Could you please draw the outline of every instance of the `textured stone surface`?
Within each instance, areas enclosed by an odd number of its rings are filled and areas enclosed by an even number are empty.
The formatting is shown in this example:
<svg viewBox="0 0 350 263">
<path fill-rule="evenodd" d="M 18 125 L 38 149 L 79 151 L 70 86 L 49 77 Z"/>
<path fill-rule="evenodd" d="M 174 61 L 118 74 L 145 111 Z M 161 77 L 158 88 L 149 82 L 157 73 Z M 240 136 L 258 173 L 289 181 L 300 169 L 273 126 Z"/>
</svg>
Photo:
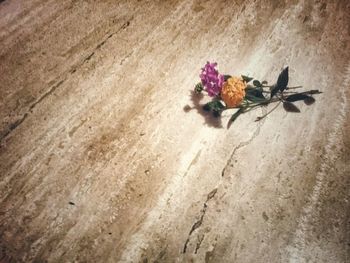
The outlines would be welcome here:
<svg viewBox="0 0 350 263">
<path fill-rule="evenodd" d="M 160 1 L 6 0 L 0 3 L 0 262 L 313 262 L 350 262 L 350 101 L 350 6 L 348 1 L 242 1 Z M 319 89 L 324 92 L 311 107 L 298 102 L 302 114 L 286 113 L 282 107 L 261 122 L 253 122 L 266 108 L 246 114 L 226 130 L 229 113 L 225 113 L 221 123 L 204 116 L 195 107 L 199 102 L 189 93 L 197 81 L 200 67 L 208 60 L 218 61 L 220 71 L 235 74 L 244 73 L 273 82 L 283 66 L 290 65 L 291 85 L 300 84 L 309 89 Z M 182 109 L 187 105 L 194 108 L 188 111 Z"/>
</svg>

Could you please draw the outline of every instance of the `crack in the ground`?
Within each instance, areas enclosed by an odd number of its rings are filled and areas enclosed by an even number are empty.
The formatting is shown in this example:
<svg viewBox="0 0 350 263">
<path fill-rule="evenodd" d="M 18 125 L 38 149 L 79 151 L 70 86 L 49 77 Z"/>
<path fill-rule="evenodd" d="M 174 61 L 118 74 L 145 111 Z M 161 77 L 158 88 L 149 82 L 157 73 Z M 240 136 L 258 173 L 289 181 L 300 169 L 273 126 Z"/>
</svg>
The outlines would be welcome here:
<svg viewBox="0 0 350 263">
<path fill-rule="evenodd" d="M 201 211 L 200 217 L 192 226 L 192 227 L 184 244 L 183 253 L 183 254 L 186 253 L 187 249 L 192 233 L 202 225 L 204 217 L 206 213 L 208 205 L 207 206 L 208 201 L 212 199 L 215 195 L 217 192 L 218 188 L 215 188 L 214 190 L 210 192 L 207 196 L 207 198 L 203 205 L 203 207 Z M 263 120 L 259 122 L 257 127 L 250 139 L 246 141 L 242 142 L 237 146 L 234 148 L 229 158 L 228 159 L 226 164 L 221 173 L 222 177 L 224 176 L 227 168 L 231 163 L 232 158 L 237 151 L 242 148 L 248 145 L 259 135 L 261 127 L 264 122 L 264 120 Z M 199 236 L 195 249 L 195 253 L 196 255 L 204 239 L 204 235 L 200 237 Z"/>
<path fill-rule="evenodd" d="M 8 135 L 9 136 L 11 132 L 17 128 L 18 126 L 22 124 L 32 111 L 35 107 L 47 97 L 50 95 L 68 79 L 68 78 L 67 74 L 66 77 L 59 81 L 49 89 L 49 91 L 42 95 L 39 99 L 29 106 L 28 110 L 22 116 L 22 117 L 11 123 L 8 126 L 5 130 L 0 133 L 0 146 L 4 139 L 6 139 Z M 116 34 L 125 29 L 130 25 L 130 21 L 127 21 L 113 33 L 109 34 L 104 40 L 95 47 L 95 49 L 76 66 L 73 66 L 69 71 L 70 74 L 74 74 L 77 70 L 79 68 L 91 59 L 100 48 L 112 37 Z M 129 57 L 131 56 L 133 52 L 131 52 L 125 57 L 121 60 L 120 65 Z"/>
<path fill-rule="evenodd" d="M 120 32 L 120 31 L 125 29 L 130 25 L 130 21 L 127 21 L 113 33 L 109 34 L 104 40 L 100 42 L 90 54 L 84 59 L 82 64 L 83 64 L 91 59 L 99 49 L 106 44 L 108 40 L 116 34 Z M 124 60 L 123 58 L 122 61 Z"/>
<path fill-rule="evenodd" d="M 29 107 L 29 112 L 33 110 L 36 106 L 38 104 L 42 101 L 47 97 L 52 94 L 55 90 L 63 84 L 66 79 L 65 79 L 63 80 L 62 80 L 57 83 L 50 88 L 48 92 L 47 92 L 42 96 L 35 102 Z"/>
<path fill-rule="evenodd" d="M 252 136 L 249 140 L 242 142 L 237 146 L 234 148 L 229 158 L 228 159 L 226 164 L 222 170 L 221 175 L 223 177 L 224 177 L 226 170 L 231 163 L 233 157 L 236 152 L 240 149 L 248 145 L 259 135 L 260 131 L 260 130 L 262 123 L 259 122 L 257 129 L 254 132 Z"/>
<path fill-rule="evenodd" d="M 207 198 L 203 205 L 203 207 L 200 214 L 200 218 L 193 224 L 184 245 L 183 252 L 184 253 L 186 253 L 188 244 L 190 240 L 192 233 L 202 225 L 204 217 L 206 213 L 208 205 L 206 204 L 216 195 L 217 191 L 217 188 L 216 188 L 210 192 L 207 196 Z M 200 246 L 201 245 L 199 243 L 199 247 L 197 243 L 196 252 L 197 252 Z"/>
<path fill-rule="evenodd" d="M 204 239 L 204 235 L 203 235 L 199 237 L 198 236 L 198 241 L 196 245 L 195 252 L 196 255 Z"/>
<path fill-rule="evenodd" d="M 120 65 L 124 65 L 123 64 L 133 53 L 133 51 L 132 51 L 126 55 L 120 62 Z"/>
</svg>

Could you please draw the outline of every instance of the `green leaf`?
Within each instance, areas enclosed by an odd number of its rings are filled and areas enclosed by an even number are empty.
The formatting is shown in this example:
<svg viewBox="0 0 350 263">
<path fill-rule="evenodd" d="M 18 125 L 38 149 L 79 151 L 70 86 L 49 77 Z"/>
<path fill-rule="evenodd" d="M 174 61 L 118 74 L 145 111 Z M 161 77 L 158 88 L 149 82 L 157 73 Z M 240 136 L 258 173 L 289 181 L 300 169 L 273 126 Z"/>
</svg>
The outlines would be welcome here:
<svg viewBox="0 0 350 263">
<path fill-rule="evenodd" d="M 311 94 L 319 94 L 324 93 L 318 90 L 310 90 L 304 93 Z"/>
<path fill-rule="evenodd" d="M 299 100 L 304 100 L 310 97 L 311 96 L 309 96 L 305 94 L 299 93 L 297 94 L 289 95 L 285 100 L 290 102 L 301 101 Z"/>
<path fill-rule="evenodd" d="M 221 103 L 222 102 L 218 100 L 214 100 L 213 102 L 212 100 L 212 109 L 216 111 L 220 111 L 224 109 L 226 107 Z"/>
<path fill-rule="evenodd" d="M 245 91 L 246 91 L 246 95 L 245 97 L 250 100 L 252 99 L 250 98 L 254 99 L 254 97 L 265 100 L 266 98 L 264 97 L 262 88 L 258 88 L 250 86 L 248 86 Z"/>
<path fill-rule="evenodd" d="M 253 81 L 253 78 L 243 75 L 241 75 L 242 79 L 247 83 L 249 83 L 252 79 Z"/>
<path fill-rule="evenodd" d="M 315 101 L 315 99 L 313 97 L 309 96 L 307 97 L 309 98 L 304 99 L 304 103 L 307 105 L 310 105 L 314 103 Z"/>
<path fill-rule="evenodd" d="M 262 83 L 261 85 L 260 81 L 256 80 L 254 80 L 253 83 L 254 86 L 258 87 L 262 87 Z"/>
<path fill-rule="evenodd" d="M 299 108 L 292 103 L 288 101 L 284 101 L 283 104 L 284 109 L 288 112 L 293 112 L 298 113 L 300 112 Z"/>
<path fill-rule="evenodd" d="M 226 81 L 233 76 L 229 75 L 224 75 L 224 81 Z"/>
<path fill-rule="evenodd" d="M 315 101 L 315 99 L 314 98 L 310 96 L 305 94 L 306 93 L 297 93 L 299 94 L 294 94 L 287 97 L 286 100 L 286 101 L 293 102 L 303 100 L 306 105 L 310 105 L 314 103 Z"/>
<path fill-rule="evenodd" d="M 286 69 L 283 69 L 278 78 L 277 83 L 271 90 L 271 98 L 275 95 L 276 95 L 278 91 L 283 92 L 287 87 L 289 79 L 288 67 L 284 68 Z"/>
<path fill-rule="evenodd" d="M 286 89 L 288 84 L 289 78 L 289 69 L 287 66 L 280 74 L 278 78 L 277 83 L 278 88 L 281 92 Z"/>
<path fill-rule="evenodd" d="M 210 103 L 211 102 L 207 103 L 204 105 L 202 106 L 204 107 L 202 107 L 204 111 L 210 111 L 211 110 Z"/>
<path fill-rule="evenodd" d="M 203 86 L 202 83 L 197 83 L 199 84 L 196 84 L 195 88 L 195 92 L 199 93 L 203 90 Z"/>
<path fill-rule="evenodd" d="M 209 102 L 204 105 L 203 106 L 203 110 L 208 111 L 218 112 L 220 113 L 224 108 L 225 110 L 225 106 L 221 103 L 222 102 L 218 100 L 214 100 L 210 102 Z"/>
<path fill-rule="evenodd" d="M 274 97 L 275 94 L 276 96 L 276 94 L 279 90 L 277 85 L 273 85 L 271 88 L 271 91 L 270 98 Z"/>
<path fill-rule="evenodd" d="M 244 112 L 244 108 L 241 108 L 235 112 L 231 117 L 227 125 L 227 129 L 228 127 L 229 129 L 232 124 L 239 116 L 241 114 Z"/>
</svg>

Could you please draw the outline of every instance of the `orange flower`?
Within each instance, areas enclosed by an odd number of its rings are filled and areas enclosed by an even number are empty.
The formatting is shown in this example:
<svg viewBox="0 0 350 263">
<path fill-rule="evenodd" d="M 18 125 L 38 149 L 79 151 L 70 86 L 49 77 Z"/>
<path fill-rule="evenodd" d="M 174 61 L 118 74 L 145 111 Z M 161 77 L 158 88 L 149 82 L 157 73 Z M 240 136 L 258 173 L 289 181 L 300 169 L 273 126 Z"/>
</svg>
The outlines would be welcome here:
<svg viewBox="0 0 350 263">
<path fill-rule="evenodd" d="M 227 107 L 231 108 L 236 107 L 242 102 L 244 97 L 245 97 L 245 92 L 246 84 L 241 78 L 235 77 L 231 77 L 224 83 L 221 92 L 221 97 L 222 99 L 225 103 Z"/>
</svg>

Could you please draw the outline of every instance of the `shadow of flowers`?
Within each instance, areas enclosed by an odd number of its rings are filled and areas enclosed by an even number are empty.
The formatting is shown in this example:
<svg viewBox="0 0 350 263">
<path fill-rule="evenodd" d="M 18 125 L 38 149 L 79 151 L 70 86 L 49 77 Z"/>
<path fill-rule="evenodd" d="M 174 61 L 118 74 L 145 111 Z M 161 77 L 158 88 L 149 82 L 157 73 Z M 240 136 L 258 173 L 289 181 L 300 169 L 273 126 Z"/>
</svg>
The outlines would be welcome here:
<svg viewBox="0 0 350 263">
<path fill-rule="evenodd" d="M 206 124 L 210 127 L 219 128 L 223 128 L 222 123 L 220 116 L 216 117 L 214 117 L 212 113 L 204 110 L 203 108 L 204 104 L 199 103 L 203 98 L 204 97 L 202 93 L 196 93 L 195 91 L 191 91 L 190 96 L 190 98 L 193 104 L 193 108 L 189 105 L 184 106 L 183 111 L 188 112 L 192 110 L 196 110 L 197 112 L 198 113 L 204 117 L 205 123 Z"/>
</svg>

